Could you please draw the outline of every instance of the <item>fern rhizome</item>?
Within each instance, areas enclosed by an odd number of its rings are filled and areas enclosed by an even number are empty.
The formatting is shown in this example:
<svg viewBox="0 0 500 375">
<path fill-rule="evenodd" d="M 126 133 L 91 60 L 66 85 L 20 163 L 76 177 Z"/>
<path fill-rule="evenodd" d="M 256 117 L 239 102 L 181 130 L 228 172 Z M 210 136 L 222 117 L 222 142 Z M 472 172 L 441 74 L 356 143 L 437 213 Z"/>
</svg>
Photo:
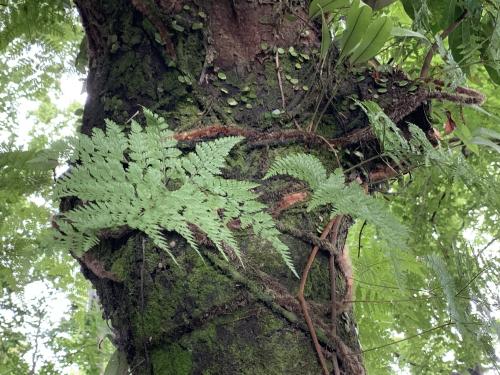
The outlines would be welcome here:
<svg viewBox="0 0 500 375">
<path fill-rule="evenodd" d="M 183 155 L 164 119 L 145 109 L 146 125 L 144 129 L 135 121 L 131 121 L 130 134 L 125 134 L 121 127 L 111 121 L 106 121 L 106 132 L 95 128 L 91 137 L 81 135 L 75 139 L 74 150 L 71 161 L 75 163 L 70 172 L 58 181 L 56 189 L 56 198 L 71 196 L 77 197 L 82 203 L 79 207 L 64 213 L 57 221 L 59 229 L 56 235 L 56 243 L 66 249 L 70 249 L 77 254 L 81 254 L 99 242 L 99 235 L 105 229 L 118 228 L 124 226 L 144 232 L 157 246 L 165 251 L 176 261 L 161 231 L 176 231 L 199 253 L 199 246 L 194 236 L 194 230 L 202 231 L 227 260 L 226 252 L 231 251 L 242 261 L 240 247 L 228 225 L 231 221 L 238 220 L 242 229 L 251 228 L 256 235 L 270 243 L 293 273 L 297 275 L 291 260 L 288 248 L 279 238 L 280 233 L 276 228 L 272 217 L 266 212 L 267 206 L 257 200 L 258 196 L 253 191 L 259 184 L 220 177 L 228 153 L 244 138 L 240 137 L 228 137 L 198 144 L 194 152 Z"/>
</svg>

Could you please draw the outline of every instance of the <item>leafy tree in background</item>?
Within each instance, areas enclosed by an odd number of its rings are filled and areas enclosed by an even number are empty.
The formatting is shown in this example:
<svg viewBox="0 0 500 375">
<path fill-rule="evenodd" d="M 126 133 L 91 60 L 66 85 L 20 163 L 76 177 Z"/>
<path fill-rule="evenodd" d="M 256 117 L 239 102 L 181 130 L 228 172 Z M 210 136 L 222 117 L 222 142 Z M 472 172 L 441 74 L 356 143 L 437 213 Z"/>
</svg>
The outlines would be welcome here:
<svg viewBox="0 0 500 375">
<path fill-rule="evenodd" d="M 59 94 L 61 77 L 65 74 L 76 74 L 74 63 L 82 36 L 78 16 L 70 2 L 54 1 L 50 2 L 13 2 L 0 5 L 0 109 L 0 151 L 0 286 L 0 374 L 55 374 L 74 365 L 89 373 L 100 373 L 96 369 L 104 366 L 109 356 L 109 344 L 104 340 L 100 350 L 97 326 L 104 324 L 98 307 L 89 303 L 87 298 L 89 285 L 77 271 L 70 255 L 64 252 L 56 252 L 44 245 L 50 235 L 50 217 L 54 206 L 50 197 L 59 155 L 66 141 L 62 140 L 67 128 L 75 127 L 79 106 L 77 102 L 64 110 L 56 107 L 53 102 Z M 56 322 L 46 317 L 56 300 L 48 294 L 62 293 L 67 297 L 73 307 L 66 322 Z M 51 292 L 33 301 L 27 300 L 23 292 L 25 287 L 43 289 Z M 28 136 L 20 125 L 28 120 L 34 126 Z M 25 109 L 35 102 L 38 108 L 30 113 Z M 71 336 L 66 343 L 61 337 Z M 70 344 L 74 340 L 79 340 L 77 345 Z M 48 357 L 51 352 L 58 355 Z"/>
<path fill-rule="evenodd" d="M 102 374 L 111 339 L 118 349 L 107 370 L 114 373 L 126 359 L 133 373 L 217 373 L 316 374 L 322 371 L 294 295 L 299 283 L 259 241 L 242 239 L 246 270 L 218 260 L 205 242 L 205 262 L 186 250 L 186 243 L 173 233 L 164 233 L 182 267 L 178 268 L 140 232 L 128 232 L 116 238 L 105 238 L 76 263 L 67 252 L 57 252 L 51 248 L 48 218 L 54 168 L 64 157 L 60 141 L 61 117 L 76 125 L 81 114 L 75 106 L 63 113 L 50 102 L 64 73 L 87 72 L 86 88 L 89 96 L 79 131 L 88 134 L 108 117 L 128 127 L 132 116 L 142 123 L 141 105 L 161 114 L 177 134 L 199 128 L 216 130 L 215 138 L 227 132 L 216 124 L 244 128 L 250 140 L 232 153 L 224 177 L 260 181 L 278 156 L 304 151 L 319 157 L 330 172 L 339 166 L 351 173 L 347 178 L 363 180 L 372 194 L 388 201 L 390 208 L 409 229 L 410 236 L 405 251 L 380 242 L 374 228 L 360 221 L 348 231 L 355 289 L 346 312 L 334 320 L 340 340 L 361 360 L 368 374 L 400 373 L 404 369 L 416 374 L 481 372 L 483 368 L 496 369 L 494 343 L 498 305 L 498 212 L 499 114 L 500 6 L 496 0 L 365 1 L 393 24 L 392 36 L 375 58 L 352 67 L 348 64 L 362 52 L 347 52 L 350 2 L 330 11 L 326 7 L 341 1 L 277 1 L 273 3 L 238 1 L 164 1 L 121 0 L 27 1 L 0 3 L 0 92 L 2 147 L 0 157 L 1 309 L 1 330 L 0 373 L 57 373 L 76 364 L 83 373 Z M 397 164 L 383 147 L 384 139 L 357 138 L 349 142 L 349 136 L 372 126 L 355 101 L 369 99 L 376 101 L 401 129 L 410 121 L 429 132 L 432 127 L 442 133 L 441 147 L 474 171 L 466 180 L 451 165 Z M 308 213 L 300 202 L 278 215 L 296 267 L 300 274 L 311 248 L 306 239 L 324 227 L 328 211 Z M 45 307 L 24 305 L 18 298 L 24 286 L 39 279 L 68 294 L 73 313 L 50 332 L 36 331 Z M 323 307 L 329 304 L 328 256 L 320 251 L 305 291 L 315 323 L 329 322 Z M 20 103 L 39 101 L 37 131 L 29 144 L 21 146 L 16 138 Z M 278 208 L 288 194 L 305 188 L 295 180 L 271 179 L 260 192 L 265 203 Z M 298 128 L 337 142 L 332 147 L 312 137 L 292 141 L 265 137 Z M 96 289 L 113 334 L 99 318 L 100 311 L 93 295 L 89 300 L 86 281 L 74 272 L 77 266 Z M 37 341 L 27 337 L 38 337 L 57 353 L 57 358 L 33 361 Z M 330 354 L 337 347 L 340 369 L 349 373 L 348 359 L 328 335 L 320 340 Z M 474 97 L 461 95 L 462 86 L 477 87 L 487 99 L 482 108 Z M 307 8 L 316 2 L 325 9 L 310 21 Z M 204 138 L 187 138 L 181 146 L 188 150 Z M 346 32 L 338 13 L 348 16 Z M 47 205 L 36 204 L 34 197 L 43 197 Z M 71 209 L 74 202 L 65 201 L 62 209 Z M 250 139 L 253 131 L 263 135 L 261 139 Z M 346 286 L 339 277 L 339 296 Z M 338 63 L 339 53 L 345 55 L 345 64 Z M 31 325 L 28 335 L 18 327 Z"/>
</svg>

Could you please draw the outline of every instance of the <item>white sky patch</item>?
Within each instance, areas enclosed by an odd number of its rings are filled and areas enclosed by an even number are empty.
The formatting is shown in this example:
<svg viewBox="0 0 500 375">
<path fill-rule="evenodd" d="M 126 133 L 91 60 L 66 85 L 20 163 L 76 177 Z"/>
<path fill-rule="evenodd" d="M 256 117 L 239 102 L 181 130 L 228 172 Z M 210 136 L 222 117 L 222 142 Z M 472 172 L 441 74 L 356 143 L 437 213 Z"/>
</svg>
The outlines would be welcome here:
<svg viewBox="0 0 500 375">
<path fill-rule="evenodd" d="M 83 85 L 81 78 L 73 74 L 64 74 L 61 79 L 60 84 L 61 90 L 60 94 L 53 93 L 48 96 L 56 107 L 63 111 L 75 102 L 79 103 L 83 106 L 87 97 L 86 93 L 82 91 Z M 33 138 L 33 134 L 37 134 L 36 129 L 36 123 L 34 117 L 29 114 L 38 109 L 40 103 L 24 99 L 20 99 L 18 113 L 19 123 L 16 129 L 16 145 L 21 147 L 28 144 Z M 63 127 L 60 136 L 70 136 L 74 134 L 74 130 L 72 126 Z M 7 132 L 0 132 L 0 139 L 8 138 Z"/>
</svg>

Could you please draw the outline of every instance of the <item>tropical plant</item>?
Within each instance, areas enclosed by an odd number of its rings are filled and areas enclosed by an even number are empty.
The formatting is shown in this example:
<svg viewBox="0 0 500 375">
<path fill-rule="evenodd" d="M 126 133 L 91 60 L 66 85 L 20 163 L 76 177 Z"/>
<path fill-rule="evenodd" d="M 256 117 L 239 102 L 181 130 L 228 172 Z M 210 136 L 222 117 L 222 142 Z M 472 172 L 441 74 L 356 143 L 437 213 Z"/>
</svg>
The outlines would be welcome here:
<svg viewBox="0 0 500 375">
<path fill-rule="evenodd" d="M 317 354 L 335 347 L 326 371 L 359 373 L 364 365 L 369 374 L 408 373 L 422 374 L 478 372 L 496 368 L 498 285 L 499 144 L 500 6 L 496 0 L 328 0 L 264 2 L 179 2 L 64 0 L 8 0 L 0 5 L 0 220 L 0 373 L 52 374 L 69 372 L 118 374 L 125 371 L 186 374 L 196 372 L 319 373 Z M 54 186 L 66 158 L 60 140 L 65 123 L 76 129 L 83 111 L 75 105 L 63 110 L 54 103 L 62 77 L 89 72 L 86 90 L 90 93 L 79 131 L 91 136 L 77 136 L 70 168 Z M 323 220 L 341 217 L 341 213 L 358 219 L 347 238 L 354 271 L 347 274 L 348 250 L 333 249 L 326 236 L 315 233 Z M 294 263 L 301 274 L 310 243 L 322 249 L 311 267 L 306 292 L 310 323 L 293 297 L 300 285 L 289 275 Z M 43 322 L 60 292 L 68 315 L 49 329 Z M 169 249 L 170 238 L 181 238 L 201 255 Z M 144 112 L 145 127 L 133 120 L 144 104 L 162 116 Z M 343 255 L 329 271 L 324 253 Z M 31 302 L 24 300 L 36 286 L 45 293 Z M 27 138 L 19 128 L 35 117 L 32 131 Z M 58 227 L 55 242 L 49 220 L 51 210 Z M 122 270 L 118 279 L 102 278 L 108 271 Z M 236 262 L 219 261 L 218 257 L 241 258 L 246 269 Z M 36 102 L 39 108 L 29 114 L 21 108 Z M 354 296 L 345 293 L 348 284 L 356 286 Z M 61 213 L 54 197 L 64 199 Z M 324 319 L 329 307 L 332 324 Z M 98 301 L 89 281 L 102 299 Z"/>
<path fill-rule="evenodd" d="M 241 141 L 242 137 L 228 137 L 197 145 L 195 151 L 182 157 L 175 140 L 164 119 L 144 109 L 147 124 L 145 132 L 136 121 L 132 120 L 130 135 L 126 136 L 120 126 L 108 119 L 105 133 L 99 129 L 94 129 L 91 139 L 83 134 L 76 141 L 71 161 L 80 163 L 58 181 L 55 192 L 57 198 L 75 197 L 84 201 L 83 205 L 63 214 L 63 219 L 58 219 L 56 237 L 59 246 L 80 256 L 98 243 L 99 235 L 103 230 L 116 230 L 124 226 L 144 232 L 177 263 L 160 231 L 174 231 L 182 235 L 191 246 L 200 256 L 195 235 L 196 230 L 203 232 L 227 261 L 226 251 L 232 251 L 243 264 L 239 245 L 228 227 L 231 221 L 239 221 L 242 229 L 252 228 L 256 235 L 267 241 L 275 248 L 289 268 L 296 274 L 287 247 L 279 239 L 279 234 L 270 215 L 264 210 L 266 206 L 256 200 L 258 196 L 250 191 L 259 185 L 247 181 L 229 180 L 219 177 L 227 156 L 233 147 Z"/>
</svg>

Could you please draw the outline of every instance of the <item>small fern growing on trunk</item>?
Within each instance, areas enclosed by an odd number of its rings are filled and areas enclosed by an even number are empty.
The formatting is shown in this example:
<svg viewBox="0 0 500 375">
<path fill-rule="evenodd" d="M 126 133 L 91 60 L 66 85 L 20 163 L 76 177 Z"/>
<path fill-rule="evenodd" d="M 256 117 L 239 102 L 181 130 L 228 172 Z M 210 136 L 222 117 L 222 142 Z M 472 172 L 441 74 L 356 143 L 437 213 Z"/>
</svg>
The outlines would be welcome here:
<svg viewBox="0 0 500 375">
<path fill-rule="evenodd" d="M 395 248 L 404 248 L 407 237 L 407 228 L 400 223 L 396 217 L 392 215 L 382 200 L 367 195 L 357 183 L 346 184 L 342 170 L 338 169 L 329 175 L 319 159 L 313 156 L 301 153 L 285 156 L 276 160 L 264 178 L 268 178 L 278 175 L 288 175 L 307 182 L 312 192 L 308 207 L 309 211 L 325 206 L 332 208 L 330 218 L 340 214 L 349 215 L 355 219 L 365 220 L 375 226 L 379 237 Z"/>
<path fill-rule="evenodd" d="M 179 233 L 199 254 L 199 247 L 193 231 L 202 231 L 226 259 L 228 248 L 243 262 L 239 245 L 228 225 L 231 221 L 238 220 L 242 229 L 252 228 L 254 233 L 270 243 L 293 273 L 297 275 L 291 260 L 287 246 L 279 239 L 279 233 L 271 216 L 266 212 L 267 206 L 257 201 L 257 196 L 252 190 L 259 184 L 220 177 L 221 170 L 229 153 L 243 138 L 239 137 L 228 137 L 198 144 L 194 152 L 183 155 L 164 119 L 145 109 L 146 125 L 144 129 L 136 122 L 132 121 L 130 134 L 125 134 L 121 127 L 111 121 L 106 121 L 106 132 L 95 128 L 91 137 L 81 135 L 75 139 L 72 161 L 76 162 L 69 173 L 58 181 L 56 188 L 56 198 L 75 196 L 83 203 L 78 207 L 65 213 L 57 220 L 59 229 L 55 235 L 58 246 L 71 250 L 78 255 L 88 250 L 99 242 L 101 231 L 127 226 L 145 233 L 177 263 L 161 231 L 173 231 Z"/>
</svg>

